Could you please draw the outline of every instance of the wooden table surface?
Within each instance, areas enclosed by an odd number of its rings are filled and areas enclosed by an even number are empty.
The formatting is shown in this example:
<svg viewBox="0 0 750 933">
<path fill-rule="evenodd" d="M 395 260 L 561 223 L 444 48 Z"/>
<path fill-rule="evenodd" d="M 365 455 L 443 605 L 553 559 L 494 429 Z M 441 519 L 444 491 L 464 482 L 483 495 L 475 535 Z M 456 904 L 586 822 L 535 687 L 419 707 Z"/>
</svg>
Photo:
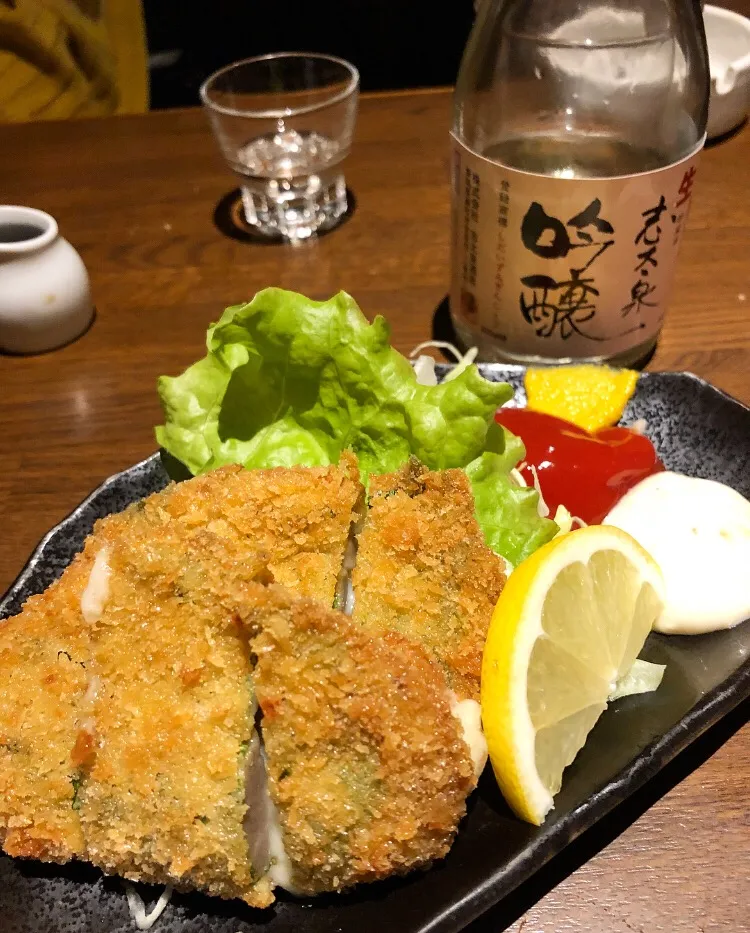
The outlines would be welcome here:
<svg viewBox="0 0 750 933">
<path fill-rule="evenodd" d="M 80 122 L 1 127 L 0 196 L 4 202 L 32 205 L 54 214 L 64 235 L 78 248 L 90 272 L 97 311 L 96 323 L 82 339 L 57 352 L 27 358 L 1 357 L 0 590 L 9 584 L 42 534 L 68 512 L 101 480 L 154 451 L 153 427 L 162 417 L 154 385 L 158 374 L 176 374 L 202 354 L 205 330 L 226 305 L 250 298 L 257 289 L 274 283 L 321 299 L 342 288 L 353 294 L 369 317 L 382 312 L 392 324 L 394 345 L 403 352 L 430 335 L 434 310 L 444 296 L 448 285 L 448 91 L 427 91 L 363 98 L 355 146 L 345 174 L 358 202 L 353 217 L 339 229 L 304 248 L 253 245 L 228 238 L 213 225 L 214 207 L 235 184 L 218 156 L 203 115 L 195 110 Z M 476 925 L 478 930 L 536 933 L 739 933 L 750 929 L 748 909 L 750 742 L 746 707 L 676 762 L 662 779 L 574 845 L 532 881 Z M 746 130 L 705 151 L 682 250 L 673 302 L 652 369 L 690 369 L 746 402 L 750 402 L 750 208 L 746 181 L 750 134 Z"/>
</svg>

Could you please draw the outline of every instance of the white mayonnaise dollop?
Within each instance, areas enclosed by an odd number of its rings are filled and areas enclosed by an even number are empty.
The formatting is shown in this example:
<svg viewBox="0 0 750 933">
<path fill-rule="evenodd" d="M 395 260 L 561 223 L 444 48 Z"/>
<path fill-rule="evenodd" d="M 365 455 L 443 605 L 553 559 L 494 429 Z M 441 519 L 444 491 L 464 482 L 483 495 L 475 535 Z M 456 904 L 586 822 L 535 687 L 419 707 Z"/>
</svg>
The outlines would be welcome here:
<svg viewBox="0 0 750 933">
<path fill-rule="evenodd" d="M 631 535 L 651 554 L 662 569 L 666 586 L 666 600 L 664 610 L 654 627 L 658 632 L 696 634 L 732 627 L 750 616 L 750 502 L 728 486 L 714 481 L 694 478 L 671 472 L 663 472 L 648 477 L 633 488 L 617 503 L 604 520 L 604 524 L 617 526 Z"/>
</svg>

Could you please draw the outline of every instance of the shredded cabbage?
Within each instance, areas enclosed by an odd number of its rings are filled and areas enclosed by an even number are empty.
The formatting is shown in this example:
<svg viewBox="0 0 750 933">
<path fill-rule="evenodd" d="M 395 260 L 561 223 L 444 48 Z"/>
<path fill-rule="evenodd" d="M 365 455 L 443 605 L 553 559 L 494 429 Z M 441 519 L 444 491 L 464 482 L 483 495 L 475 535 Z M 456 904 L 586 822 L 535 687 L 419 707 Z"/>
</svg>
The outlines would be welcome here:
<svg viewBox="0 0 750 933">
<path fill-rule="evenodd" d="M 579 517 L 572 515 L 568 509 L 561 503 L 557 508 L 555 513 L 554 520 L 559 527 L 558 535 L 564 534 L 572 531 L 574 527 L 586 527 L 587 523 Z"/>
<path fill-rule="evenodd" d="M 126 894 L 130 913 L 137 929 L 143 931 L 150 930 L 160 917 L 170 901 L 173 889 L 171 885 L 167 885 L 151 910 L 147 913 L 145 904 L 143 900 L 131 884 L 125 883 Z"/>
<path fill-rule="evenodd" d="M 421 385 L 430 386 L 435 386 L 438 384 L 437 375 L 435 371 L 435 362 L 433 358 L 427 355 L 420 355 L 413 364 L 414 369 L 417 382 Z"/>
<path fill-rule="evenodd" d="M 567 533 L 575 527 L 586 527 L 587 523 L 578 516 L 573 516 L 564 505 L 560 504 L 557 508 L 553 520 L 560 527 L 556 536 Z M 534 485 L 539 497 L 538 509 L 540 517 L 546 518 L 550 511 L 544 499 L 536 466 L 528 465 L 531 471 L 534 479 Z M 529 486 L 520 470 L 528 464 L 521 463 L 518 468 L 510 469 L 510 475 L 521 488 Z"/>
<path fill-rule="evenodd" d="M 655 691 L 659 686 L 662 680 L 666 666 L 646 661 L 642 659 L 636 659 L 629 671 L 618 680 L 608 698 L 611 701 L 627 696 Z"/>
<path fill-rule="evenodd" d="M 528 486 L 519 468 L 515 467 L 509 471 L 509 475 L 515 482 L 518 486 L 524 488 Z"/>
<path fill-rule="evenodd" d="M 441 341 L 425 341 L 416 346 L 409 355 L 412 358 L 426 348 L 434 348 L 446 350 L 454 355 L 458 364 L 448 373 L 443 381 L 448 382 L 458 377 L 475 359 L 478 353 L 478 347 L 472 347 L 463 355 L 451 342 Z M 434 367 L 435 363 L 431 357 L 424 355 L 419 355 L 413 366 L 417 375 L 417 381 L 426 385 L 437 385 L 437 380 Z M 420 377 L 423 372 L 424 377 L 431 381 L 423 381 Z"/>
</svg>

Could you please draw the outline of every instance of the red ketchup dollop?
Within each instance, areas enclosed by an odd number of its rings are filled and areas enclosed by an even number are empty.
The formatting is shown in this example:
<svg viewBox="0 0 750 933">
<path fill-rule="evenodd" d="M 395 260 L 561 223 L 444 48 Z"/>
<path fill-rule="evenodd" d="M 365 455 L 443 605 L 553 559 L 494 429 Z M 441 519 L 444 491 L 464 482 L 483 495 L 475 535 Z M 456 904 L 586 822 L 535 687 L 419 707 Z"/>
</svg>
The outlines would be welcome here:
<svg viewBox="0 0 750 933">
<path fill-rule="evenodd" d="M 529 485 L 535 484 L 531 466 L 536 468 L 542 494 L 553 517 L 558 505 L 562 504 L 575 516 L 590 524 L 600 523 L 627 491 L 649 475 L 665 469 L 647 437 L 625 427 L 604 428 L 593 434 L 565 420 L 528 409 L 502 408 L 496 414 L 496 420 L 522 440 L 526 449 L 525 465 L 519 470 Z"/>
</svg>

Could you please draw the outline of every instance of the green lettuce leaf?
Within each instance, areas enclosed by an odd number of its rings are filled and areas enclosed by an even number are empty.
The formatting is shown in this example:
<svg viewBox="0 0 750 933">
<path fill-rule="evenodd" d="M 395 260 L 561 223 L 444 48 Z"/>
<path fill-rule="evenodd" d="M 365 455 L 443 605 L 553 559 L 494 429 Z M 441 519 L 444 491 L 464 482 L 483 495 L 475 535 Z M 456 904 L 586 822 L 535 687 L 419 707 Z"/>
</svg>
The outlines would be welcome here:
<svg viewBox="0 0 750 933">
<path fill-rule="evenodd" d="M 281 289 L 271 288 L 259 292 L 249 303 L 228 308 L 207 334 L 207 355 L 176 378 L 161 376 L 158 385 L 166 422 L 155 430 L 159 445 L 196 475 L 232 462 L 249 468 L 336 463 L 344 448 L 356 452 L 363 476 L 394 471 L 414 454 L 430 469 L 467 468 L 477 498 L 477 517 L 490 546 L 515 564 L 540 537 L 547 540 L 549 522 L 536 518 L 535 491 L 515 487 L 507 475 L 523 446 L 513 437 L 514 447 L 494 422 L 494 412 L 512 396 L 510 385 L 486 381 L 473 364 L 451 380 L 435 386 L 420 385 L 409 362 L 389 345 L 390 329 L 382 316 L 369 323 L 351 297 L 344 292 L 320 303 Z M 499 531 L 505 521 L 518 525 Z"/>
<path fill-rule="evenodd" d="M 521 439 L 495 423 L 489 433 L 488 450 L 466 466 L 474 496 L 476 517 L 489 547 L 510 562 L 514 567 L 557 533 L 558 527 L 554 522 L 538 515 L 539 495 L 533 487 L 519 487 L 510 476 L 510 470 L 525 458 L 525 449 Z"/>
</svg>

